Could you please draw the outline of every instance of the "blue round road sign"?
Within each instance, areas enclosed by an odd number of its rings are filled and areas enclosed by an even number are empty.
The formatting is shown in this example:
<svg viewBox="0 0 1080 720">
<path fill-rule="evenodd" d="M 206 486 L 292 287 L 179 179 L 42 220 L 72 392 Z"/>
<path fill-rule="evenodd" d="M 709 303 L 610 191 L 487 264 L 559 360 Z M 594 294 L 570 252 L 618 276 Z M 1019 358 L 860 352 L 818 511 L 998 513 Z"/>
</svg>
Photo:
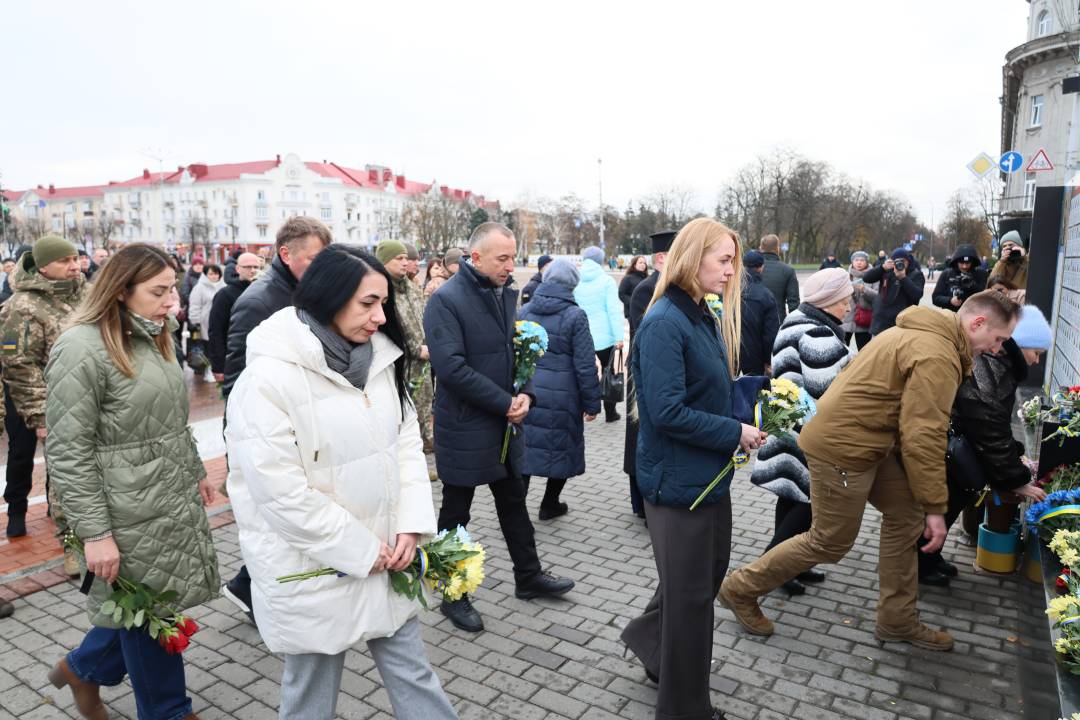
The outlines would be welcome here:
<svg viewBox="0 0 1080 720">
<path fill-rule="evenodd" d="M 1010 151 L 1001 156 L 999 162 L 999 166 L 1002 171 L 1006 173 L 1013 173 L 1017 171 L 1022 167 L 1023 161 L 1023 156 L 1018 152 L 1014 151 Z"/>
</svg>

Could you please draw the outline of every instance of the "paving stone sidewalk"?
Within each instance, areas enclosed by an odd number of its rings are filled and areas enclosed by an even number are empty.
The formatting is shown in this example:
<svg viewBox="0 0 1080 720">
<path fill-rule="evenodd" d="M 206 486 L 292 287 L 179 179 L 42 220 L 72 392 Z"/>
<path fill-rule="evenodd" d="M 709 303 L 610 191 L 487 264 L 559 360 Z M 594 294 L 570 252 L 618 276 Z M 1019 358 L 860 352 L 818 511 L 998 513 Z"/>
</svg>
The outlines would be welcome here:
<svg viewBox="0 0 1080 720">
<path fill-rule="evenodd" d="M 487 579 L 475 602 L 488 630 L 475 636 L 456 631 L 436 610 L 422 613 L 429 656 L 463 719 L 577 720 L 652 719 L 655 694 L 637 663 L 625 658 L 618 636 L 625 623 L 645 606 L 656 583 L 647 530 L 629 511 L 626 477 L 621 473 L 623 424 L 596 423 L 587 425 L 588 474 L 569 483 L 564 494 L 571 514 L 551 522 L 536 522 L 538 547 L 547 569 L 575 578 L 578 587 L 563 600 L 523 602 L 514 598 L 511 568 L 489 494 L 478 491 L 470 530 L 488 547 Z M 774 594 L 763 604 L 777 623 L 777 634 L 766 640 L 747 636 L 718 604 L 714 638 L 713 702 L 739 720 L 898 720 L 1020 719 L 1017 682 L 1018 622 L 1011 584 L 1021 580 L 977 575 L 970 569 L 974 551 L 950 539 L 950 553 L 962 572 L 949 589 L 923 591 L 920 606 L 925 621 L 949 628 L 958 640 L 954 652 L 941 654 L 893 644 L 883 646 L 873 639 L 878 515 L 869 510 L 855 549 L 840 565 L 826 567 L 828 581 L 793 600 Z M 68 691 L 56 692 L 44 678 L 51 664 L 80 641 L 88 626 L 82 600 L 73 582 L 17 599 L 16 616 L 0 621 L 0 720 L 76 717 Z M 203 628 L 185 654 L 188 687 L 200 718 L 275 719 L 282 662 L 267 651 L 258 634 L 225 599 L 218 599 L 192 612 Z M 750 485 L 745 472 L 735 481 L 732 568 L 759 556 L 772 533 L 774 496 Z M 356 649 L 348 653 L 338 717 L 385 720 L 393 714 L 370 656 Z M 223 576 L 228 577 L 241 564 L 234 525 L 214 530 Z M 136 718 L 133 696 L 127 683 L 102 692 L 115 717 Z M 544 482 L 534 480 L 529 502 L 534 518 Z"/>
</svg>

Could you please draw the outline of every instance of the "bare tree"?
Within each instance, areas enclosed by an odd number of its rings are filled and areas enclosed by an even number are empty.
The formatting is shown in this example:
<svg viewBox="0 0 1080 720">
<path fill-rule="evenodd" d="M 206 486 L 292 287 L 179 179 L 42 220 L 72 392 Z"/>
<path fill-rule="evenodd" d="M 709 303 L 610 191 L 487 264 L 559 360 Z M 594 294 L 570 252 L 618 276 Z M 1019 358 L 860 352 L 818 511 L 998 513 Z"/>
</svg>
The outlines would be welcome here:
<svg viewBox="0 0 1080 720">
<path fill-rule="evenodd" d="M 113 235 L 119 233 L 119 226 L 113 214 L 103 210 L 96 219 L 95 227 L 96 229 L 95 235 L 100 242 L 100 247 L 107 248 Z"/>
<path fill-rule="evenodd" d="M 211 249 L 209 240 L 212 226 L 208 219 L 193 212 L 184 222 L 183 229 L 183 237 L 193 252 L 197 245 L 202 244 L 205 256 L 209 257 Z M 141 221 L 133 220 L 132 223 L 138 223 Z"/>
<path fill-rule="evenodd" d="M 453 246 L 464 244 L 467 238 L 470 207 L 463 202 L 458 201 L 438 191 L 433 183 L 433 191 L 415 196 L 409 200 L 400 216 L 400 230 L 407 236 L 415 240 L 424 253 L 440 253 Z"/>
</svg>

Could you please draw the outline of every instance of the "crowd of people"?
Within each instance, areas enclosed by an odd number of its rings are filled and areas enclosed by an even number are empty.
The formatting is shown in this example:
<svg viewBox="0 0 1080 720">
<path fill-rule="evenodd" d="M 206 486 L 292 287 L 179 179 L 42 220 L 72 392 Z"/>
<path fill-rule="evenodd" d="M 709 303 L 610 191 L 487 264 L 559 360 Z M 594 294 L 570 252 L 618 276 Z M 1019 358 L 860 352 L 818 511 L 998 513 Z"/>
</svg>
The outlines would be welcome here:
<svg viewBox="0 0 1080 720">
<path fill-rule="evenodd" d="M 629 478 L 630 511 L 646 522 L 659 578 L 654 597 L 620 635 L 658 689 L 656 718 L 723 718 L 709 696 L 715 599 L 751 634 L 768 636 L 775 630 L 758 599 L 778 587 L 795 596 L 827 578 L 816 566 L 838 562 L 852 549 L 867 501 L 882 512 L 876 637 L 932 650 L 950 650 L 953 637 L 921 623 L 915 607 L 919 583 L 944 586 L 958 570 L 940 554 L 947 532 L 981 488 L 945 458 L 950 433 L 971 443 L 1000 499 L 991 523 L 1010 523 L 1018 501 L 1040 496 L 1009 430 L 1014 389 L 1051 341 L 1045 316 L 1023 301 L 1028 261 L 1018 234 L 1004 236 L 999 264 L 987 272 L 971 246 L 958 247 L 933 288 L 931 308 L 922 305 L 926 276 L 911 251 L 852 252 L 846 269 L 833 254 L 802 285 L 771 234 L 749 249 L 735 231 L 707 217 L 651 236 L 652 255 L 633 257 L 618 284 L 602 247 L 586 247 L 579 262 L 542 255 L 520 298 L 512 275 L 521 249 L 511 229 L 497 222 L 480 224 L 465 246 L 431 259 L 421 280 L 416 247 L 388 239 L 369 252 L 334 242 L 329 229 L 314 218 L 294 217 L 282 225 L 268 266 L 258 255 L 237 251 L 221 267 L 195 255 L 186 272 L 176 257 L 143 243 L 87 257 L 62 237 L 44 236 L 3 269 L 11 294 L 0 309 L 8 455 L 8 537 L 23 535 L 36 443 L 45 442 L 50 512 L 61 534 L 69 530 L 82 541 L 82 556 L 68 549 L 64 570 L 84 577 L 92 629 L 48 674 L 54 686 L 70 688 L 83 718 L 107 717 L 98 688 L 131 679 L 140 718 L 193 719 L 181 654 L 169 654 L 143 630 L 126 629 L 102 608 L 119 576 L 174 594 L 180 612 L 222 593 L 248 615 L 270 650 L 285 655 L 280 706 L 282 718 L 333 718 L 347 649 L 366 642 L 398 718 L 456 718 L 424 651 L 416 602 L 395 591 L 390 580 L 435 533 L 468 527 L 476 488 L 488 486 L 511 561 L 516 598 L 563 597 L 575 583 L 545 570 L 526 500 L 532 477 L 546 479 L 537 519 L 550 523 L 572 511 L 561 495 L 567 483 L 586 473 L 585 422 L 622 420 L 606 376 L 626 365 L 624 470 Z M 728 575 L 733 530 L 728 460 L 739 451 L 752 455 L 751 483 L 777 495 L 773 535 L 762 557 Z M 189 429 L 183 363 L 221 383 L 229 474 L 223 489 L 208 482 Z M 817 414 L 784 438 L 763 433 L 748 408 L 770 378 L 786 378 L 803 390 Z M 229 494 L 245 565 L 222 585 L 205 511 L 218 492 Z M 542 325 L 549 341 L 530 381 L 516 384 L 513 336 L 518 319 Z M 440 611 L 462 632 L 481 633 L 485 622 L 468 595 L 441 601 Z M 325 567 L 339 572 L 288 585 L 275 577 Z M 432 480 L 442 483 L 441 507 L 433 505 Z"/>
</svg>

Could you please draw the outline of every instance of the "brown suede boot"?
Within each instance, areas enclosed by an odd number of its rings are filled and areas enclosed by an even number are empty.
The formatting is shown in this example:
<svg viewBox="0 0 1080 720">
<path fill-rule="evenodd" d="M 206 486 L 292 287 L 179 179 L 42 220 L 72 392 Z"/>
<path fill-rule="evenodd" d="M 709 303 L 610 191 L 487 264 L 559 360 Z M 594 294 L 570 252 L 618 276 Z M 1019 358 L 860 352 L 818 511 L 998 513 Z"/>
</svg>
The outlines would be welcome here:
<svg viewBox="0 0 1080 720">
<path fill-rule="evenodd" d="M 49 680 L 58 690 L 66 686 L 70 687 L 74 698 L 76 707 L 80 715 L 88 720 L 108 720 L 109 715 L 107 709 L 100 699 L 99 686 L 79 679 L 71 670 L 65 658 L 62 658 L 47 675 Z"/>
<path fill-rule="evenodd" d="M 771 636 L 774 631 L 774 624 L 762 612 L 756 599 L 736 596 L 731 593 L 726 582 L 721 585 L 718 597 L 721 603 L 734 614 L 735 618 L 743 627 L 747 631 L 752 634 L 762 636 Z"/>
<path fill-rule="evenodd" d="M 906 642 L 916 647 L 934 651 L 950 651 L 954 645 L 954 639 L 947 631 L 934 630 L 921 623 L 917 627 L 907 631 L 899 633 L 885 630 L 880 627 L 875 627 L 875 637 L 881 642 Z"/>
</svg>

